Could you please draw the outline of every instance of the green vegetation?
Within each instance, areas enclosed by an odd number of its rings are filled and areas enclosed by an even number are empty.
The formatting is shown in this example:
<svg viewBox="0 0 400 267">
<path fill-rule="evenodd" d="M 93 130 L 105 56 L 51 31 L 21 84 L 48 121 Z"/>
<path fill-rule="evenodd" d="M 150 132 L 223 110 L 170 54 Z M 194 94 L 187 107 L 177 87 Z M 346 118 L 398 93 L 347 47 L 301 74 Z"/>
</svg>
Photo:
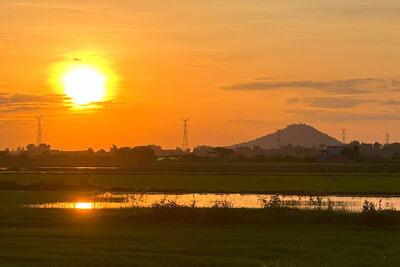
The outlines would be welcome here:
<svg viewBox="0 0 400 267">
<path fill-rule="evenodd" d="M 273 199 L 265 203 L 266 209 L 231 209 L 229 203 L 215 202 L 212 209 L 181 207 L 168 200 L 162 201 L 151 208 L 135 208 L 112 210 L 71 210 L 26 208 L 26 204 L 84 201 L 94 195 L 89 186 L 86 192 L 63 191 L 62 185 L 85 185 L 92 184 L 107 189 L 125 188 L 142 191 L 179 192 L 240 192 L 301 193 L 392 194 L 400 192 L 399 176 L 396 165 L 389 165 L 389 175 L 385 173 L 386 165 L 332 164 L 326 176 L 324 164 L 242 164 L 222 163 L 214 164 L 172 164 L 137 165 L 129 169 L 86 171 L 79 173 L 42 173 L 1 173 L 0 178 L 0 187 L 11 182 L 26 185 L 35 185 L 37 190 L 46 186 L 48 191 L 0 191 L 0 266 L 113 266 L 117 265 L 142 266 L 261 266 L 267 267 L 301 266 L 400 266 L 398 237 L 400 232 L 400 212 L 378 210 L 367 202 L 363 213 L 349 213 L 326 210 L 300 210 L 283 208 Z"/>
<path fill-rule="evenodd" d="M 400 230 L 399 226 L 372 227 L 362 226 L 355 224 L 364 214 L 340 214 L 324 211 L 301 212 L 297 210 L 273 209 L 260 210 L 258 215 L 250 210 L 220 209 L 183 209 L 179 208 L 106 210 L 63 210 L 29 209 L 20 208 L 3 211 L 0 220 L 0 266 L 113 266 L 118 265 L 141 266 L 397 266 L 400 262 L 398 237 Z M 207 223 L 194 221 L 193 218 L 215 218 Z M 267 225 L 260 225 L 261 212 L 267 219 Z M 185 216 L 180 216 L 175 212 L 186 212 Z M 286 220 L 275 219 L 278 214 Z M 247 221 L 245 225 L 242 220 Z"/>
<path fill-rule="evenodd" d="M 376 174 L 326 174 L 307 173 L 293 174 L 289 173 L 283 174 L 263 174 L 259 173 L 237 174 L 227 174 L 183 173 L 169 174 L 152 173 L 148 174 L 4 174 L 0 175 L 0 188 L 6 189 L 3 181 L 13 181 L 19 184 L 29 184 L 42 182 L 51 183 L 64 183 L 70 185 L 76 185 L 84 183 L 94 184 L 106 190 L 128 190 L 170 192 L 242 192 L 265 193 L 297 193 L 316 192 L 330 194 L 340 193 L 345 194 L 395 194 L 400 191 L 400 176 L 388 176 Z M 37 190 L 50 190 L 48 189 L 39 187 Z"/>
</svg>

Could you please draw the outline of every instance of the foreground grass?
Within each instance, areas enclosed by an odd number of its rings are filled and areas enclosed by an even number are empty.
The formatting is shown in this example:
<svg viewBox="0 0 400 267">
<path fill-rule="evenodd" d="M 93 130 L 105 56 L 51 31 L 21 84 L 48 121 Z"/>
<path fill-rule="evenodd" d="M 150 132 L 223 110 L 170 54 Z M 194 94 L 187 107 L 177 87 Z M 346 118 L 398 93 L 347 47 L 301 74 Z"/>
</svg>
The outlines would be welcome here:
<svg viewBox="0 0 400 267">
<path fill-rule="evenodd" d="M 250 210 L 232 209 L 192 209 L 188 208 L 166 209 L 78 210 L 36 209 L 22 208 L 23 204 L 63 201 L 76 201 L 76 192 L 24 192 L 0 191 L 0 266 L 221 266 L 359 266 L 400 266 L 399 244 L 400 216 L 399 212 L 376 212 L 361 214 L 342 213 L 329 211 L 307 211 L 280 209 Z M 306 192 L 314 191 L 330 193 L 391 194 L 400 191 L 398 177 L 379 174 L 331 174 L 298 172 L 290 174 L 278 172 L 274 173 L 195 173 L 101 174 L 0 174 L 0 181 L 15 181 L 22 184 L 29 184 L 41 181 L 50 182 L 62 181 L 68 184 L 93 183 L 108 189 L 117 187 L 151 191 L 182 192 Z M 89 197 L 93 192 L 85 192 Z"/>
<path fill-rule="evenodd" d="M 136 266 L 397 266 L 400 262 L 398 238 L 398 230 L 356 228 L 352 227 L 296 226 L 207 226 L 167 224 L 133 224 L 79 226 L 72 228 L 2 228 L 0 234 L 0 265 L 5 266 L 119 266 L 123 265 Z"/>
<path fill-rule="evenodd" d="M 58 182 L 62 181 L 66 184 L 77 185 L 83 182 L 93 184 L 106 190 L 132 190 L 147 191 L 170 192 L 228 192 L 235 193 L 239 192 L 246 193 L 290 193 L 317 192 L 331 194 L 337 193 L 348 194 L 395 194 L 400 191 L 399 176 L 388 176 L 377 174 L 331 174 L 327 175 L 323 174 L 308 173 L 286 174 L 262 174 L 258 173 L 244 174 L 213 174 L 191 173 L 163 174 L 152 173 L 154 174 L 0 174 L 0 181 L 14 181 L 20 184 L 30 184 L 42 181 L 47 182 Z"/>
<path fill-rule="evenodd" d="M 0 262 L 1 266 L 14 265 L 47 266 L 115 266 L 119 265 L 140 266 L 398 266 L 400 258 L 397 252 L 400 248 L 393 234 L 399 234 L 383 230 L 357 229 L 346 227 L 319 227 L 299 226 L 295 227 L 275 226 L 264 227 L 254 226 L 210 226 L 206 227 L 190 225 L 131 224 L 111 227 L 89 227 L 54 229 L 40 228 L 2 229 L 0 245 Z"/>
<path fill-rule="evenodd" d="M 179 223 L 171 217 L 168 222 L 156 221 L 165 218 L 165 213 L 158 213 L 150 209 L 145 209 L 149 216 L 138 215 L 132 210 L 97 211 L 16 209 L 2 212 L 0 220 L 0 266 L 119 266 L 123 265 L 136 266 L 399 266 L 400 261 L 398 237 L 400 230 L 399 226 L 371 227 L 356 225 L 339 225 L 343 220 L 332 220 L 329 225 L 321 223 L 293 225 L 297 219 L 307 221 L 306 217 L 313 218 L 324 216 L 327 212 L 317 212 L 305 213 L 297 210 L 301 216 L 295 217 L 291 213 L 286 216 L 293 218 L 277 225 L 257 225 L 256 220 L 251 224 L 231 224 L 232 220 L 226 220 L 211 224 L 199 224 L 183 218 Z M 245 217 L 241 210 L 218 210 L 225 218 Z M 209 216 L 201 210 L 192 210 L 193 213 L 203 212 L 202 216 Z M 251 211 L 247 210 L 247 217 L 251 217 Z M 145 222 L 140 219 L 147 218 Z"/>
</svg>

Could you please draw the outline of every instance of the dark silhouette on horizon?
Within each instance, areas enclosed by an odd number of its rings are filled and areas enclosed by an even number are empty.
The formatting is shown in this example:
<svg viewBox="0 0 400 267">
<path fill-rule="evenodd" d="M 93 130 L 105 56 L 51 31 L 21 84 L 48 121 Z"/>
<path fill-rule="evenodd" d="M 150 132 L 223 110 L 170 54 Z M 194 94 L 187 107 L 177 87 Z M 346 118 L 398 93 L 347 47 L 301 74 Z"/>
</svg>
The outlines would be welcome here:
<svg viewBox="0 0 400 267">
<path fill-rule="evenodd" d="M 250 147 L 259 146 L 264 149 L 280 148 L 283 145 L 288 145 L 290 144 L 294 146 L 310 147 L 317 146 L 321 144 L 332 145 L 338 145 L 342 144 L 340 141 L 326 134 L 319 131 L 313 127 L 309 125 L 302 123 L 290 125 L 283 129 L 279 129 L 274 133 L 269 134 L 264 136 L 250 141 L 232 145 L 228 148 L 243 147 Z"/>
</svg>

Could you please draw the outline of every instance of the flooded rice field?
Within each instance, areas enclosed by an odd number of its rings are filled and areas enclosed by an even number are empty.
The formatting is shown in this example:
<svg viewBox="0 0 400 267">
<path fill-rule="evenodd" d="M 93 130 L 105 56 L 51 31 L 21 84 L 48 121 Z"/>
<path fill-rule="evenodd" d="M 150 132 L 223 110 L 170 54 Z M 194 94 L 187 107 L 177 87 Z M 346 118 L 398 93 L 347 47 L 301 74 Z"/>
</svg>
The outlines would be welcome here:
<svg viewBox="0 0 400 267">
<path fill-rule="evenodd" d="M 220 207 L 225 208 L 243 208 L 258 209 L 271 207 L 282 207 L 304 209 L 327 209 L 354 212 L 360 212 L 367 206 L 372 207 L 377 210 L 400 210 L 400 197 L 398 196 L 308 196 L 257 194 L 170 194 L 146 193 L 140 194 L 126 193 L 108 193 L 96 194 L 90 197 L 85 197 L 73 202 L 53 202 L 25 205 L 30 208 L 61 209 L 113 209 L 143 207 L 181 207 L 204 208 Z"/>
</svg>

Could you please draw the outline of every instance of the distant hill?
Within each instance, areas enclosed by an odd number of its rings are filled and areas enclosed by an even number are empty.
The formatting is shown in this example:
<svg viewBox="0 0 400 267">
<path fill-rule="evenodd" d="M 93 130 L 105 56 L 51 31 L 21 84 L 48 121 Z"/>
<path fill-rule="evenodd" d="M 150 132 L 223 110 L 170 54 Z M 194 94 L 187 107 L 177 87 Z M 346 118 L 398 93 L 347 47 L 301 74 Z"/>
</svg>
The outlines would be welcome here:
<svg viewBox="0 0 400 267">
<path fill-rule="evenodd" d="M 283 129 L 279 131 L 280 141 L 280 145 L 286 145 L 291 144 L 295 146 L 299 145 L 305 147 L 310 147 L 314 146 L 318 147 L 320 144 L 331 145 L 339 145 L 343 143 L 334 138 L 326 134 L 319 131 L 313 127 L 309 125 L 303 124 L 292 124 Z M 233 148 L 237 147 L 242 146 L 248 147 L 259 146 L 264 149 L 277 148 L 278 138 L 278 133 L 276 132 L 250 141 L 237 144 L 228 147 Z"/>
</svg>

